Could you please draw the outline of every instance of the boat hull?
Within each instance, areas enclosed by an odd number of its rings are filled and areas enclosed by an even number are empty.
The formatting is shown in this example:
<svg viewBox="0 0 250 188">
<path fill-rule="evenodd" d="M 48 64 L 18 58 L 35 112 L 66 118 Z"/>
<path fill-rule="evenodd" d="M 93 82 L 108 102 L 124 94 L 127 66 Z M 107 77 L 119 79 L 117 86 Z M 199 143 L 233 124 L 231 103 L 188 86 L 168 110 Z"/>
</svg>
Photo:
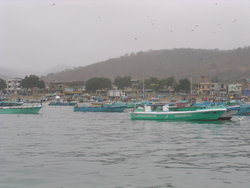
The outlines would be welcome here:
<svg viewBox="0 0 250 188">
<path fill-rule="evenodd" d="M 38 114 L 40 110 L 43 107 L 41 106 L 35 106 L 29 107 L 25 107 L 19 106 L 21 107 L 4 107 L 0 108 L 0 114 Z"/>
<path fill-rule="evenodd" d="M 76 102 L 52 102 L 47 105 L 51 106 L 72 106 L 76 105 Z"/>
<path fill-rule="evenodd" d="M 204 120 L 208 121 L 217 120 L 225 113 L 226 109 L 227 108 L 222 108 L 224 109 L 217 109 L 211 110 L 205 109 L 193 111 L 186 111 L 170 112 L 172 111 L 164 112 L 132 112 L 130 113 L 132 121 L 133 120 L 178 120 L 185 121 L 200 120 L 198 121 Z"/>
<path fill-rule="evenodd" d="M 240 108 L 240 106 L 228 106 L 227 109 L 227 111 L 218 119 L 223 120 L 229 120 L 239 112 Z"/>
<path fill-rule="evenodd" d="M 119 107 L 74 107 L 74 112 L 123 112 L 126 108 L 126 106 L 123 106 Z"/>
</svg>

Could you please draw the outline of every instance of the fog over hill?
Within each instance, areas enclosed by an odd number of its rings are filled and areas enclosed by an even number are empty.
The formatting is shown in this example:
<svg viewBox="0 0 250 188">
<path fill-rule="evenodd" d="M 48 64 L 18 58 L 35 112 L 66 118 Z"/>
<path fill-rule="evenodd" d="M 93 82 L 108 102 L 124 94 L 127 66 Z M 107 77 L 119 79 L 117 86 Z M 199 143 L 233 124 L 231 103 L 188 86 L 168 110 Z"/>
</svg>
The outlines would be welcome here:
<svg viewBox="0 0 250 188">
<path fill-rule="evenodd" d="M 153 50 L 145 52 L 132 53 L 116 58 L 111 59 L 101 62 L 82 67 L 71 69 L 56 73 L 49 74 L 43 78 L 46 82 L 55 81 L 70 81 L 83 80 L 85 81 L 93 77 L 107 77 L 113 79 L 118 76 L 130 76 L 134 79 L 142 79 L 144 73 L 145 78 L 152 77 L 156 77 L 160 78 L 174 76 L 178 79 L 183 78 L 192 78 L 196 83 L 200 76 L 207 76 L 210 78 L 217 77 L 222 80 L 229 80 L 227 81 L 239 80 L 245 78 L 250 77 L 250 47 L 244 47 L 231 50 L 205 49 L 183 49 L 161 50 Z"/>
<path fill-rule="evenodd" d="M 17 73 L 13 71 L 5 68 L 1 66 L 0 67 L 0 78 L 5 79 L 16 77 L 21 76 L 19 74 L 15 74 Z"/>
<path fill-rule="evenodd" d="M 17 77 L 19 78 L 23 78 L 28 75 L 34 74 L 39 76 L 48 74 L 49 73 L 53 72 L 55 73 L 74 68 L 73 66 L 63 65 L 57 65 L 45 70 L 34 69 L 36 70 L 22 70 L 15 68 L 17 69 L 9 69 L 2 66 L 0 66 L 0 78 L 5 79 L 9 79 Z"/>
</svg>

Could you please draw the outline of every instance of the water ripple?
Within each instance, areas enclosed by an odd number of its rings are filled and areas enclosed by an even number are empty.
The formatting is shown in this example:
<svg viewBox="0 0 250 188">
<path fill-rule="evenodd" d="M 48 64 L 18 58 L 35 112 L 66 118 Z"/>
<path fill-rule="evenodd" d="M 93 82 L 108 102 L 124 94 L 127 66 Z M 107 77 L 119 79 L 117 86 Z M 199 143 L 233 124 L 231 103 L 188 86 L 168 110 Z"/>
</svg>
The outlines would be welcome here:
<svg viewBox="0 0 250 188">
<path fill-rule="evenodd" d="M 89 187 L 143 187 L 151 188 L 172 187 L 185 188 L 215 187 L 236 188 L 234 187 L 248 188 L 250 183 L 250 128 L 249 124 L 250 118 L 246 117 L 242 122 L 227 121 L 223 122 L 176 122 L 144 121 L 130 121 L 128 113 L 74 113 L 71 107 L 61 107 L 57 108 L 45 106 L 41 114 L 37 116 L 23 115 L 2 115 L 0 122 L 0 187 L 25 187 L 43 188 L 68 187 L 72 188 Z"/>
</svg>

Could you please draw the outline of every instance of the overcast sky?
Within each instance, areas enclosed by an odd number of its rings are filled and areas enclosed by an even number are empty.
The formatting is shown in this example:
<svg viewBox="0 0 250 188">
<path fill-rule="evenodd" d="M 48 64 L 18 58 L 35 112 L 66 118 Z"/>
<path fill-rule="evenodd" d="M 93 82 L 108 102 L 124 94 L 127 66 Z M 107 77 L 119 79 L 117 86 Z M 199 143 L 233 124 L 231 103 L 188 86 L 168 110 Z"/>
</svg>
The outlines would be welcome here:
<svg viewBox="0 0 250 188">
<path fill-rule="evenodd" d="M 12 69 L 42 71 L 49 69 L 57 65 L 82 66 L 133 52 L 162 49 L 182 48 L 231 49 L 250 45 L 250 0 L 0 0 L 0 66 Z"/>
</svg>

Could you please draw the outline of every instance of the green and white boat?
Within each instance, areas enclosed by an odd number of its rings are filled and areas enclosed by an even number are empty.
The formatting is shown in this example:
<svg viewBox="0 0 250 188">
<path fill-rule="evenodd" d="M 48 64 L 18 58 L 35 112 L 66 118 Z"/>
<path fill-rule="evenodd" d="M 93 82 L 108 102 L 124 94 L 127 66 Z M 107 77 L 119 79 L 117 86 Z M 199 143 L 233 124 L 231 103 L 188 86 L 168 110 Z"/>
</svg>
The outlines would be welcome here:
<svg viewBox="0 0 250 188">
<path fill-rule="evenodd" d="M 42 105 L 35 105 L 31 106 L 8 106 L 0 107 L 0 114 L 38 114 L 40 110 L 42 107 Z"/>
<path fill-rule="evenodd" d="M 192 110 L 174 111 L 169 111 L 169 107 L 163 106 L 163 110 L 161 111 L 152 111 L 150 106 L 146 106 L 143 108 L 139 108 L 134 111 L 133 110 L 130 114 L 132 120 L 171 120 L 192 121 L 196 121 L 194 120 L 201 121 L 207 121 L 218 120 L 227 110 L 226 108 L 222 107 L 211 108 L 201 109 Z"/>
<path fill-rule="evenodd" d="M 23 105 L 23 102 L 13 101 L 0 101 L 0 105 L 1 107 L 4 106 L 19 106 Z"/>
</svg>

